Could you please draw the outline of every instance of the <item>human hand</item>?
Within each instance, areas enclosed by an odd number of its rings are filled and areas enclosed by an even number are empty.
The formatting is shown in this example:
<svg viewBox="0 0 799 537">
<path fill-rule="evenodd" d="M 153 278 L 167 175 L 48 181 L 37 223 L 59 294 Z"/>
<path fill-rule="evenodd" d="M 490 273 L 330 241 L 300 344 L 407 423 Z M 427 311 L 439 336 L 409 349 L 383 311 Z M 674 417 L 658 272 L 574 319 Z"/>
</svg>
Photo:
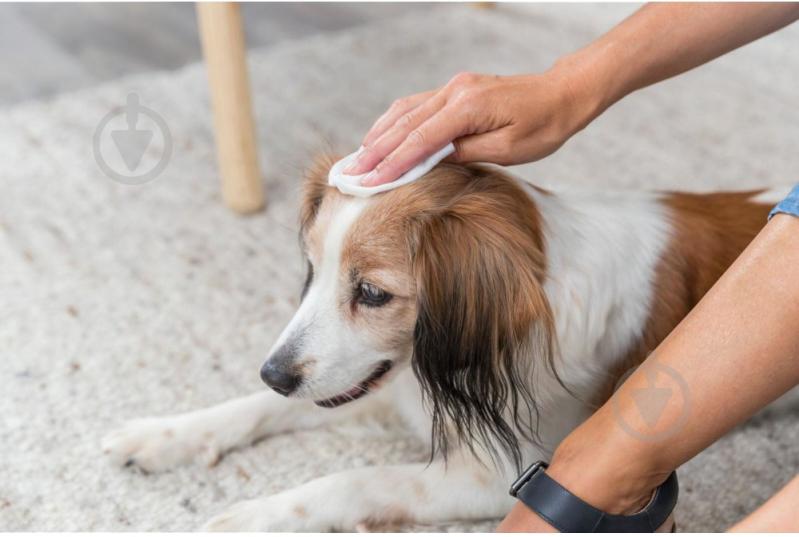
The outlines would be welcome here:
<svg viewBox="0 0 799 537">
<path fill-rule="evenodd" d="M 570 69 L 555 68 L 540 75 L 499 76 L 461 73 L 441 88 L 399 99 L 377 120 L 363 140 L 364 149 L 357 161 L 343 171 L 349 175 L 359 175 L 371 171 L 361 183 L 365 186 L 375 186 L 393 181 L 405 172 L 452 141 L 457 149 L 447 160 L 462 163 L 480 161 L 509 165 L 537 160 L 551 154 L 571 136 L 585 126 L 597 113 L 598 105 Z"/>
<path fill-rule="evenodd" d="M 361 158 L 343 172 L 358 175 L 374 170 L 361 182 L 365 186 L 374 186 L 395 180 L 403 173 L 452 141 L 457 151 L 447 160 L 458 162 L 483 161 L 509 165 L 540 159 L 550 154 L 612 104 L 633 91 L 681 73 L 799 19 L 799 3 L 756 4 L 666 4 L 649 4 L 603 36 L 579 51 L 560 59 L 553 68 L 539 75 L 498 76 L 463 73 L 456 76 L 442 88 L 399 99 L 377 121 L 364 139 Z"/>
</svg>

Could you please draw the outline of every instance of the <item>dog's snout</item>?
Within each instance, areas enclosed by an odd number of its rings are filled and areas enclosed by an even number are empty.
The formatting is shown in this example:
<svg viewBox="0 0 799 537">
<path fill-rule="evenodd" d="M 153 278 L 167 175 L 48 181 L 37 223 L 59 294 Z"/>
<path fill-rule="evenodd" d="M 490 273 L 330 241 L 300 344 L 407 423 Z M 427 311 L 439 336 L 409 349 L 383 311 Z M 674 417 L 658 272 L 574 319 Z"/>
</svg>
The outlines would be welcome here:
<svg viewBox="0 0 799 537">
<path fill-rule="evenodd" d="M 298 373 L 294 363 L 294 353 L 292 348 L 284 346 L 268 359 L 261 369 L 260 374 L 262 381 L 275 391 L 282 395 L 287 396 L 297 389 L 302 380 L 302 375 Z"/>
<path fill-rule="evenodd" d="M 302 377 L 290 369 L 286 369 L 272 363 L 271 361 L 267 361 L 263 366 L 260 373 L 262 380 L 271 388 L 282 395 L 287 396 L 291 394 L 300 384 Z"/>
</svg>

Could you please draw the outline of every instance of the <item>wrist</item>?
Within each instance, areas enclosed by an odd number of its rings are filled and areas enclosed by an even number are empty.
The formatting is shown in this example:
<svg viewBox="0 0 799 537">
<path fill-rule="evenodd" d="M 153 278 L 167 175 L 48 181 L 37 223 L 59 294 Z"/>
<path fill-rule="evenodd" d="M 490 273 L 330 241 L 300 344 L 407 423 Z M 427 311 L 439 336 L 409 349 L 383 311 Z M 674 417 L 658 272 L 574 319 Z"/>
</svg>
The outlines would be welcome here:
<svg viewBox="0 0 799 537">
<path fill-rule="evenodd" d="M 661 471 L 655 461 L 650 459 L 640 445 L 616 432 L 617 427 L 606 427 L 598 434 L 580 427 L 556 449 L 547 473 L 568 490 L 596 508 L 614 514 L 632 514 L 644 507 L 651 497 L 653 491 L 666 480 L 671 471 Z"/>
<path fill-rule="evenodd" d="M 623 60 L 614 44 L 610 43 L 597 42 L 589 46 L 558 59 L 549 71 L 552 76 L 562 81 L 574 107 L 579 110 L 583 128 L 611 106 L 631 92 L 623 76 L 625 71 L 622 67 Z"/>
</svg>

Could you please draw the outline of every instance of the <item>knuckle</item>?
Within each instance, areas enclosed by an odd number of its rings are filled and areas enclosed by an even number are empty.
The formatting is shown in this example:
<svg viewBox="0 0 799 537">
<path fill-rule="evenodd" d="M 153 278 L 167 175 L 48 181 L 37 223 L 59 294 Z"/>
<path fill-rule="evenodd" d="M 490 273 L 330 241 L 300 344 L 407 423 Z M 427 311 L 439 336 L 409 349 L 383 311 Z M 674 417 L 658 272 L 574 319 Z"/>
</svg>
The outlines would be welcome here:
<svg viewBox="0 0 799 537">
<path fill-rule="evenodd" d="M 408 102 L 408 98 L 402 97 L 404 98 L 399 98 L 393 101 L 390 107 L 390 109 L 395 110 L 400 110 L 405 108 Z"/>
<path fill-rule="evenodd" d="M 424 146 L 426 142 L 427 137 L 423 131 L 419 129 L 412 130 L 407 137 L 407 142 L 414 146 Z"/>
<path fill-rule="evenodd" d="M 453 97 L 452 104 L 459 112 L 461 116 L 468 120 L 473 120 L 475 115 L 479 112 L 485 112 L 485 103 L 484 94 L 479 90 L 471 88 L 467 88 L 460 91 Z"/>
<path fill-rule="evenodd" d="M 412 112 L 407 112 L 400 117 L 396 122 L 397 126 L 404 128 L 409 127 L 414 122 L 415 118 L 415 114 Z"/>
<path fill-rule="evenodd" d="M 450 84 L 456 87 L 468 86 L 476 83 L 480 76 L 475 73 L 471 72 L 460 72 L 451 79 Z"/>
<path fill-rule="evenodd" d="M 472 88 L 464 88 L 457 92 L 454 96 L 453 100 L 454 104 L 459 106 L 470 105 L 475 101 L 475 97 L 476 93 Z"/>
</svg>

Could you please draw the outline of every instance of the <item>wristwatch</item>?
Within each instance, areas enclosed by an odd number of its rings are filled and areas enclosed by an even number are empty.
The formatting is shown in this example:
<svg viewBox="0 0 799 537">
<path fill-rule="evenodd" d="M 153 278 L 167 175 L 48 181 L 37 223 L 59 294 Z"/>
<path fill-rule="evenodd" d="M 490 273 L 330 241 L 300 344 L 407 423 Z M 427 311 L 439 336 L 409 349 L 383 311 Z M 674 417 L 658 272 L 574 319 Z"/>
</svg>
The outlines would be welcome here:
<svg viewBox="0 0 799 537">
<path fill-rule="evenodd" d="M 590 505 L 566 489 L 546 474 L 547 463 L 539 460 L 527 468 L 511 486 L 510 495 L 518 499 L 559 531 L 570 533 L 605 532 L 653 532 L 662 526 L 671 514 L 676 504 L 679 490 L 676 473 L 672 472 L 666 480 L 655 491 L 650 501 L 643 509 L 632 515 L 613 515 L 600 510 Z"/>
</svg>

